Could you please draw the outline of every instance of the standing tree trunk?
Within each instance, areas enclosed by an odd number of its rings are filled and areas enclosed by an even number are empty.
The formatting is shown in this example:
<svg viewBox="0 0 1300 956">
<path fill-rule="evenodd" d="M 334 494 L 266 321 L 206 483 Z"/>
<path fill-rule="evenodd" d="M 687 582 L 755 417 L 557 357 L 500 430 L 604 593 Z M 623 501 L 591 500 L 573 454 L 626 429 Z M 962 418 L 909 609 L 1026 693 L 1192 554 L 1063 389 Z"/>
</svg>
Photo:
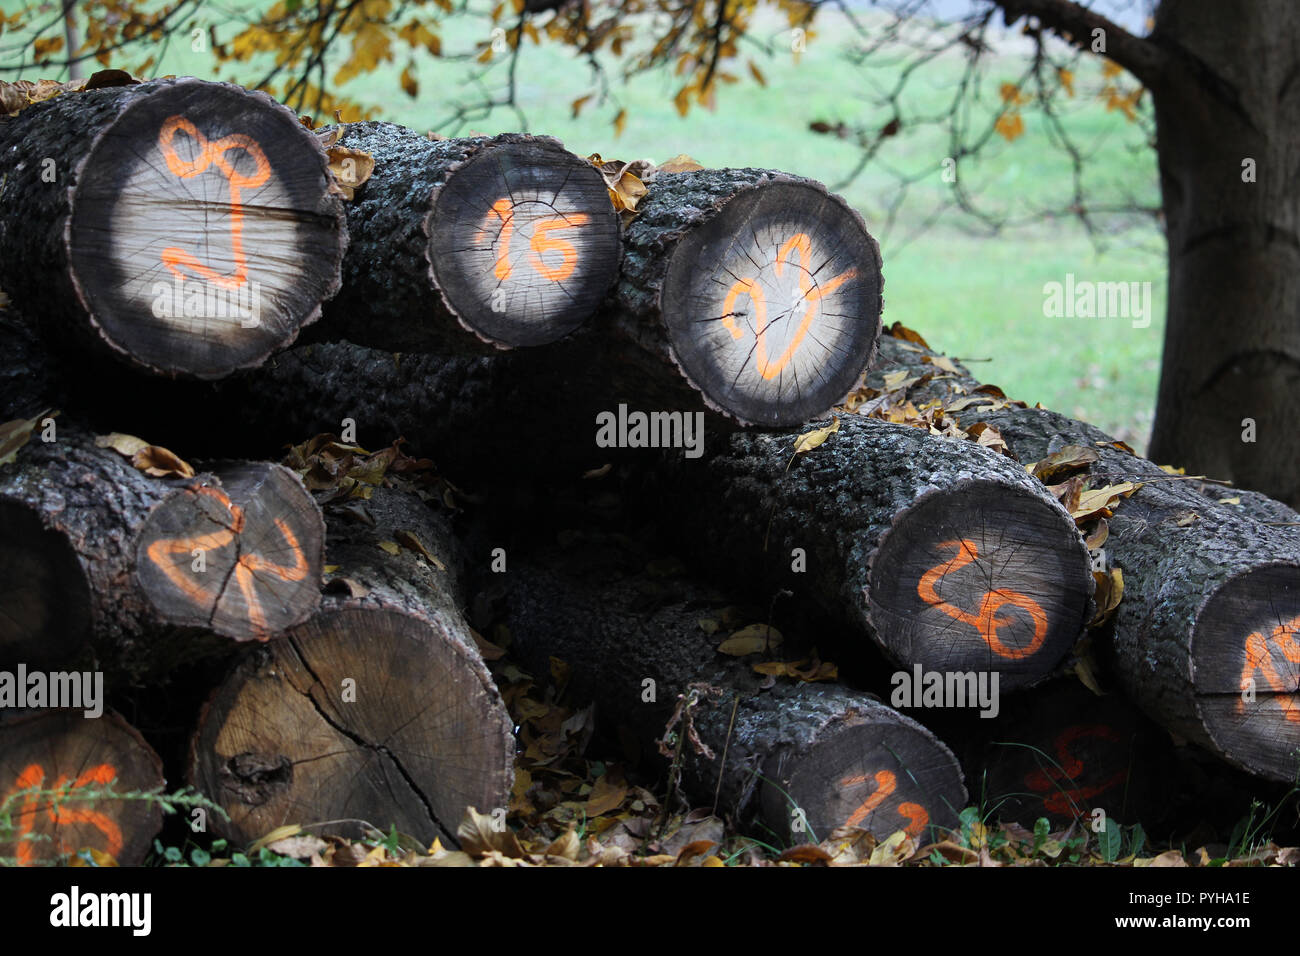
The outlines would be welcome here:
<svg viewBox="0 0 1300 956">
<path fill-rule="evenodd" d="M 1160 389 L 1150 453 L 1153 458 L 1254 488 L 1295 505 L 1300 502 L 1300 476 L 1293 465 L 1300 456 L 1300 389 L 1300 197 L 1295 190 L 1295 170 L 1300 160 L 1300 9 L 1291 0 L 1258 0 L 1243 5 L 1212 0 L 1164 0 L 1157 14 L 1155 38 L 1181 51 L 1186 62 L 1155 95 L 1159 161 L 1169 249 L 1168 312 Z M 1254 420 L 1255 441 L 1243 441 L 1244 419 Z"/>
</svg>

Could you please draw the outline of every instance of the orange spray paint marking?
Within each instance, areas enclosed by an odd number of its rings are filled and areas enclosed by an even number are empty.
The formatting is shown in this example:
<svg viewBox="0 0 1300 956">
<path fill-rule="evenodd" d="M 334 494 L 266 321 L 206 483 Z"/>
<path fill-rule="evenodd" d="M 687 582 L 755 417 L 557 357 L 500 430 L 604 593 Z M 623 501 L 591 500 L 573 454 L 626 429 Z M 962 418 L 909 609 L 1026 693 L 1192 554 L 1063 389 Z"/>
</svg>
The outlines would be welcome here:
<svg viewBox="0 0 1300 956">
<path fill-rule="evenodd" d="M 846 822 L 846 826 L 856 826 L 883 803 L 895 791 L 897 783 L 895 775 L 891 771 L 883 770 L 874 774 L 876 789 L 850 816 Z M 859 785 L 867 781 L 868 776 L 864 774 L 843 778 L 839 785 L 841 789 Z"/>
<path fill-rule="evenodd" d="M 1039 604 L 1026 595 L 1005 588 L 984 593 L 978 613 L 970 613 L 944 601 L 936 592 L 935 587 L 939 580 L 976 560 L 978 556 L 976 545 L 968 539 L 941 542 L 936 547 L 941 549 L 954 548 L 958 551 L 953 559 L 932 568 L 923 574 L 918 584 L 917 593 L 923 601 L 955 619 L 975 627 L 990 649 L 1003 658 L 1017 660 L 1032 656 L 1041 647 L 1048 629 L 1047 617 Z M 1027 613 L 1034 623 L 1034 638 L 1023 648 L 1010 648 L 1003 644 L 997 635 L 998 628 L 1009 625 L 1013 621 L 997 617 L 997 612 L 1008 604 Z"/>
<path fill-rule="evenodd" d="M 1295 694 L 1296 688 L 1288 687 L 1288 682 L 1277 670 L 1269 647 L 1270 641 L 1289 663 L 1300 664 L 1300 645 L 1294 637 L 1300 630 L 1300 616 L 1281 623 L 1273 629 L 1269 640 L 1258 632 L 1252 632 L 1245 641 L 1244 660 L 1240 683 L 1241 691 L 1246 691 L 1256 671 L 1262 672 L 1271 690 L 1286 695 L 1278 699 L 1286 720 L 1300 723 L 1300 705 Z M 1246 701 L 1239 697 L 1237 704 L 1237 713 L 1244 713 Z"/>
<path fill-rule="evenodd" d="M 529 244 L 528 262 L 534 270 L 550 281 L 560 282 L 570 277 L 576 268 L 579 252 L 570 241 L 550 237 L 551 231 L 580 227 L 587 224 L 589 218 L 585 213 L 539 219 L 535 222 Z M 501 282 L 511 277 L 513 269 L 510 259 L 510 248 L 514 232 L 514 202 L 504 197 L 493 204 L 475 241 L 480 242 L 487 238 L 492 219 L 500 222 L 499 250 L 494 269 L 494 277 Z M 562 258 L 558 266 L 548 265 L 542 256 L 557 251 Z"/>
<path fill-rule="evenodd" d="M 1070 751 L 1071 744 L 1080 739 L 1095 738 L 1119 743 L 1120 737 L 1111 727 L 1104 725 L 1074 725 L 1062 732 L 1054 741 L 1056 760 L 1060 766 L 1035 770 L 1024 778 L 1025 785 L 1032 791 L 1045 794 L 1042 802 L 1047 810 L 1061 816 L 1077 816 L 1083 814 L 1082 803 L 1124 782 L 1126 771 L 1119 771 L 1103 782 L 1095 785 L 1078 787 L 1069 786 L 1061 787 L 1062 782 L 1070 786 L 1084 772 L 1085 763 Z"/>
<path fill-rule="evenodd" d="M 872 793 L 850 816 L 846 822 L 846 826 L 856 826 L 883 804 L 888 797 L 894 793 L 897 787 L 897 780 L 894 772 L 883 770 L 874 774 L 876 788 Z M 904 832 L 909 836 L 918 837 L 930 821 L 928 812 L 923 806 L 910 802 L 901 802 L 896 809 L 898 813 L 910 821 Z M 867 774 L 844 777 L 839 784 L 841 789 L 860 785 L 868 780 Z"/>
<path fill-rule="evenodd" d="M 898 813 L 909 820 L 909 824 L 905 829 L 905 833 L 910 837 L 917 838 L 921 836 L 930 820 L 928 812 L 922 805 L 910 802 L 899 803 Z"/>
<path fill-rule="evenodd" d="M 215 498 L 229 513 L 230 525 L 219 531 L 190 538 L 160 539 L 150 544 L 146 552 L 148 557 L 178 589 L 196 604 L 204 605 L 215 596 L 195 581 L 193 575 L 184 571 L 182 565 L 169 560 L 170 556 L 178 554 L 189 556 L 194 550 L 215 551 L 228 546 L 243 529 L 245 519 L 243 509 L 232 502 L 222 490 L 202 485 L 193 492 Z M 279 564 L 252 553 L 241 554 L 235 563 L 234 576 L 247 605 L 249 621 L 254 632 L 263 633 L 268 630 L 264 610 L 256 591 L 255 573 L 266 572 L 286 582 L 299 582 L 307 576 L 309 566 L 302 548 L 289 525 L 283 519 L 277 518 L 273 521 L 293 556 L 292 564 Z"/>
<path fill-rule="evenodd" d="M 63 805 L 57 805 L 55 799 L 28 793 L 14 819 L 18 822 L 16 849 L 18 865 L 27 866 L 35 862 L 37 843 L 23 838 L 31 833 L 40 810 L 44 810 L 54 826 L 88 823 L 99 830 L 105 837 L 107 853 L 115 857 L 121 853 L 123 838 L 118 824 L 101 812 L 85 809 L 73 809 Z M 69 790 L 76 790 L 92 784 L 106 785 L 116 780 L 117 770 L 109 764 L 101 764 L 88 770 L 77 777 Z M 41 787 L 46 774 L 44 768 L 38 764 L 30 764 L 19 774 L 14 787 L 5 795 L 6 799 L 14 793 Z M 68 784 L 69 776 L 62 774 L 48 790 L 60 791 Z M 59 841 L 58 852 L 63 855 L 75 849 Z"/>
<path fill-rule="evenodd" d="M 850 269 L 822 284 L 814 286 L 808 266 L 811 259 L 811 240 L 806 233 L 796 233 L 780 247 L 774 265 L 774 273 L 780 278 L 792 252 L 797 253 L 799 266 L 798 285 L 802 299 L 807 302 L 807 308 L 786 349 L 775 361 L 769 361 L 766 343 L 766 332 L 768 324 L 766 300 L 761 287 L 755 279 L 739 279 L 732 285 L 724 299 L 722 321 L 724 326 L 736 341 L 743 337 L 743 332 L 734 321 L 736 301 L 742 296 L 749 296 L 755 312 L 756 368 L 765 380 L 773 379 L 782 372 L 802 343 L 810 327 L 820 301 L 856 275 L 856 269 Z"/>
<path fill-rule="evenodd" d="M 233 275 L 225 276 L 200 263 L 194 255 L 178 247 L 169 247 L 162 250 L 161 261 L 173 275 L 182 279 L 187 278 L 182 267 L 224 289 L 235 290 L 243 286 L 248 278 L 247 263 L 242 240 L 243 217 L 242 190 L 259 187 L 269 179 L 271 172 L 270 164 L 257 141 L 246 135 L 232 134 L 211 143 L 189 120 L 177 114 L 167 119 L 160 130 L 158 142 L 169 172 L 183 179 L 196 178 L 212 166 L 216 167 L 228 180 L 230 196 L 230 240 L 235 269 Z M 256 172 L 250 176 L 240 174 L 226 159 L 226 152 L 240 149 L 256 163 Z M 173 145 L 178 132 L 185 132 L 198 146 L 198 155 L 191 161 L 182 160 Z"/>
</svg>

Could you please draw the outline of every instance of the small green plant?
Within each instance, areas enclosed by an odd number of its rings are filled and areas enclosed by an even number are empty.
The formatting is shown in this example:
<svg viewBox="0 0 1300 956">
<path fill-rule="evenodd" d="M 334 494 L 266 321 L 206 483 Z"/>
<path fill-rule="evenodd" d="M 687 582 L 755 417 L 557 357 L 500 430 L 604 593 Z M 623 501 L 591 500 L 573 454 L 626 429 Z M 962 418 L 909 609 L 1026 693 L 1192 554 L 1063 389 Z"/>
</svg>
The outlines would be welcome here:
<svg viewBox="0 0 1300 956">
<path fill-rule="evenodd" d="M 15 843 L 20 847 L 19 857 L 0 857 L 0 867 L 37 862 L 55 866 L 71 858 L 79 858 L 92 865 L 98 865 L 93 854 L 83 850 L 58 859 L 38 860 L 33 857 L 25 859 L 21 849 L 24 844 L 50 841 L 50 836 L 33 831 L 31 822 L 22 819 L 38 812 L 45 811 L 57 816 L 60 808 L 70 805 L 94 807 L 110 801 L 139 801 L 154 805 L 166 815 L 196 808 L 219 813 L 228 819 L 224 810 L 217 804 L 190 788 L 183 788 L 169 794 L 160 790 L 119 792 L 111 781 L 105 784 L 89 783 L 78 786 L 73 779 L 53 788 L 35 786 L 13 791 L 0 800 L 0 844 Z"/>
</svg>

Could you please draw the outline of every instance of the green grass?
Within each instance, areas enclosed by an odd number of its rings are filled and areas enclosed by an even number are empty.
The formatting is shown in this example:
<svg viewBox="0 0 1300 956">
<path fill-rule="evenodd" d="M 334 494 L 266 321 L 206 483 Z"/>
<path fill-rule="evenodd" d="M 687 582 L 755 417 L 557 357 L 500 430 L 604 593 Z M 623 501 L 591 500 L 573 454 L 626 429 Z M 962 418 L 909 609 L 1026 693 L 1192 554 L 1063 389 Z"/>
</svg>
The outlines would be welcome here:
<svg viewBox="0 0 1300 956">
<path fill-rule="evenodd" d="M 863 90 L 892 81 L 891 69 L 865 72 L 844 59 L 853 38 L 841 15 L 827 10 L 797 64 L 789 52 L 782 21 L 771 12 L 758 16 L 752 35 L 778 52 L 751 51 L 768 82 L 761 88 L 740 65 L 741 82 L 720 87 L 714 112 L 695 107 L 682 119 L 671 104 L 679 80 L 661 71 L 618 83 L 620 64 L 607 59 L 614 100 L 593 99 L 578 117 L 572 116 L 571 101 L 596 90 L 587 64 L 556 43 L 525 44 L 517 102 L 530 130 L 558 136 L 576 153 L 661 160 L 686 152 L 706 165 L 778 168 L 836 185 L 881 241 L 886 281 L 886 321 L 899 320 L 924 334 L 935 348 L 962 357 L 992 359 L 971 369 L 1011 394 L 1089 420 L 1136 446 L 1144 446 L 1152 415 L 1163 329 L 1166 265 L 1162 238 L 1149 219 L 1138 223 L 1099 250 L 1074 219 L 1002 231 L 995 235 L 972 235 L 973 222 L 950 213 L 918 236 L 915 232 L 948 193 L 937 172 L 913 187 L 892 231 L 884 231 L 885 211 L 895 191 L 887 169 L 875 165 L 845 184 L 860 152 L 853 142 L 808 131 L 810 120 L 881 126 L 891 114 L 870 111 Z M 1076 72 L 1077 97 L 1063 102 L 1066 124 L 1088 148 L 1087 182 L 1090 195 L 1114 199 L 1118 190 L 1130 191 L 1146 204 L 1157 205 L 1155 158 L 1140 129 L 1099 102 L 1100 64 L 1087 59 Z M 995 136 L 978 160 L 960 167 L 962 182 L 983 206 L 1017 212 L 1061 204 L 1070 187 L 1069 166 L 1047 140 L 1041 116 L 1026 107 L 1024 135 L 1010 144 Z M 417 98 L 406 97 L 397 82 L 406 55 L 338 91 L 357 101 L 377 106 L 380 117 L 423 130 L 437 125 L 455 99 L 472 95 L 464 81 L 470 62 L 414 56 L 421 89 Z M 1151 282 L 1156 318 L 1147 329 L 1134 329 L 1126 319 L 1051 319 L 1043 316 L 1043 285 L 1073 272 L 1078 279 Z M 917 73 L 904 104 L 906 110 L 937 111 L 953 94 L 961 63 L 941 58 Z M 936 130 L 903 130 L 881 155 L 890 165 L 910 170 L 935 165 L 943 157 L 947 142 Z M 1024 52 L 1011 48 L 992 58 L 983 76 L 978 116 L 994 116 L 1000 83 L 1016 81 L 1026 68 Z M 444 53 L 465 52 L 488 35 L 489 23 L 481 18 L 454 17 L 443 28 Z M 178 44 L 163 59 L 157 71 L 214 76 L 214 59 Z M 515 111 L 502 109 L 455 132 L 496 132 L 520 128 Z M 220 77 L 251 84 L 265 71 L 266 60 L 221 70 Z M 625 132 L 617 138 L 610 122 L 621 107 L 628 112 Z M 504 61 L 493 67 L 490 81 L 504 80 Z"/>
</svg>

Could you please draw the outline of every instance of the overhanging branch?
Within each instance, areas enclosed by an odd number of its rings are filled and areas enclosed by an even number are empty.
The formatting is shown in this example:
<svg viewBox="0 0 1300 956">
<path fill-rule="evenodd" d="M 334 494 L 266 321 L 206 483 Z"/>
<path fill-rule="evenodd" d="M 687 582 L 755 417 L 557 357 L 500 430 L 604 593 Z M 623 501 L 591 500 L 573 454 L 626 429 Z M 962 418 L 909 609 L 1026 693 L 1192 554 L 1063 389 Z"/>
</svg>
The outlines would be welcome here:
<svg viewBox="0 0 1300 956">
<path fill-rule="evenodd" d="M 1168 61 L 1167 53 L 1151 41 L 1136 36 L 1106 17 L 1091 10 L 1072 0 L 993 0 L 1003 11 L 1008 26 L 1024 17 L 1035 17 L 1041 25 L 1072 45 L 1086 52 L 1090 51 L 1095 29 L 1104 30 L 1105 56 L 1123 67 L 1149 88 L 1157 85 Z"/>
</svg>

